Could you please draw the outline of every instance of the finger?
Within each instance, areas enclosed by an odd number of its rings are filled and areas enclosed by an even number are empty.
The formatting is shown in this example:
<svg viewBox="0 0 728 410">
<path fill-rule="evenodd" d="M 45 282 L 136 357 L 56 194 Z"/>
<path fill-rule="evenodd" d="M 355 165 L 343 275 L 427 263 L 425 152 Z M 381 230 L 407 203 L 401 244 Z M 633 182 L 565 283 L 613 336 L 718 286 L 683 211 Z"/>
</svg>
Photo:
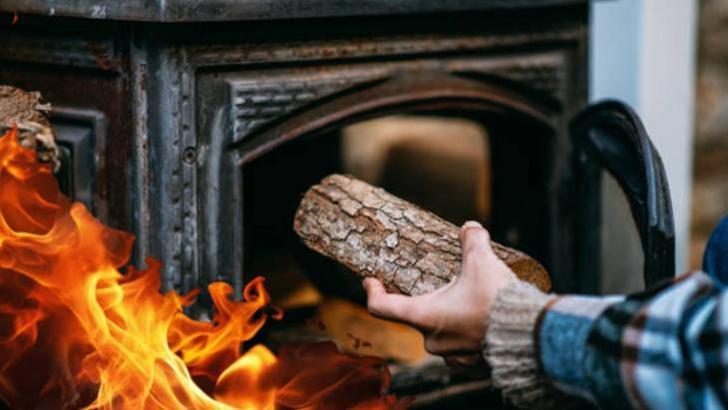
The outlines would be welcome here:
<svg viewBox="0 0 728 410">
<path fill-rule="evenodd" d="M 422 329 L 427 329 L 429 326 L 424 319 L 423 312 L 425 308 L 420 297 L 412 297 L 396 294 L 389 294 L 382 283 L 378 280 L 373 278 L 366 278 L 363 283 L 365 289 L 367 294 L 367 307 L 370 313 L 381 318 L 399 321 L 407 323 Z"/>
<path fill-rule="evenodd" d="M 476 222 L 468 222 L 461 228 L 461 239 L 463 251 L 462 272 L 464 274 L 479 272 L 478 266 L 482 265 L 487 260 L 489 256 L 494 256 L 490 241 L 490 234 L 481 225 Z"/>
<path fill-rule="evenodd" d="M 487 230 L 479 223 L 475 221 L 467 221 L 462 227 L 460 233 L 461 244 L 462 244 L 464 254 L 476 252 L 491 252 L 490 236 Z"/>
</svg>

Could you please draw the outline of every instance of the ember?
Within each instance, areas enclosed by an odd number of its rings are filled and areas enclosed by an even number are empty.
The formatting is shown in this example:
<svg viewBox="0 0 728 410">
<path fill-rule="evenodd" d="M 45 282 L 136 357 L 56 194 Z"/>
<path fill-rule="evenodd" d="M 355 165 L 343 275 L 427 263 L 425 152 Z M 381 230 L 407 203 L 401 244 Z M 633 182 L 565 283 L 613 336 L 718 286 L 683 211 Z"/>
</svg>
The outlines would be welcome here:
<svg viewBox="0 0 728 410">
<path fill-rule="evenodd" d="M 217 312 L 211 323 L 194 321 L 183 314 L 183 308 L 193 303 L 196 294 L 160 293 L 160 262 L 149 259 L 147 269 L 126 268 L 126 274 L 121 272 L 131 253 L 133 235 L 103 226 L 79 203 L 73 203 L 60 192 L 49 165 L 37 164 L 35 152 L 19 146 L 15 130 L 0 138 L 0 398 L 13 408 L 38 408 L 218 409 L 237 408 L 272 409 L 276 408 L 365 409 L 401 408 L 406 405 L 383 393 L 389 385 L 389 372 L 381 359 L 343 355 L 331 344 L 311 344 L 283 347 L 278 358 L 261 344 L 242 352 L 242 344 L 252 338 L 270 317 L 275 318 L 279 313 L 270 307 L 270 299 L 259 277 L 246 286 L 242 301 L 231 301 L 232 288 L 224 283 L 214 283 L 208 287 Z"/>
</svg>

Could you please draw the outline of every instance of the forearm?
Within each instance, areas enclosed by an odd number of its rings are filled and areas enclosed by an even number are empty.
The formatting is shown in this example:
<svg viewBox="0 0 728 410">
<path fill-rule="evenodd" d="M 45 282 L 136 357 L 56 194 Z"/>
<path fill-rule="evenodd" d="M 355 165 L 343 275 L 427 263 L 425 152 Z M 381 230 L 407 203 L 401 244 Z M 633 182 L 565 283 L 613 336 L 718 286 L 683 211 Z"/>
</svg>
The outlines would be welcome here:
<svg viewBox="0 0 728 410">
<path fill-rule="evenodd" d="M 724 408 L 728 403 L 725 387 L 728 351 L 724 313 L 728 311 L 728 293 L 701 271 L 681 278 L 669 287 L 631 296 L 607 309 L 595 320 L 590 330 L 582 361 L 584 383 L 580 387 L 589 392 L 605 408 L 636 408 L 655 409 L 678 408 Z M 539 331 L 542 336 L 550 330 L 543 328 Z M 540 358 L 545 362 L 545 354 Z"/>
<path fill-rule="evenodd" d="M 584 408 L 585 403 L 581 400 L 561 392 L 554 384 L 559 381 L 545 371 L 550 370 L 543 365 L 558 364 L 556 360 L 544 364 L 540 359 L 543 355 L 541 351 L 544 347 L 540 335 L 544 322 L 548 323 L 548 332 L 561 333 L 552 327 L 554 316 L 546 314 L 554 308 L 564 304 L 571 305 L 571 298 L 559 297 L 542 293 L 533 287 L 521 281 L 515 281 L 498 293 L 495 303 L 487 321 L 487 329 L 484 341 L 484 354 L 491 367 L 494 383 L 502 390 L 505 399 L 518 407 L 548 409 Z M 561 340 L 546 340 L 551 344 L 548 348 L 555 347 L 562 342 L 560 356 L 566 355 L 564 346 L 571 347 L 585 341 L 584 329 L 588 326 L 579 324 L 582 328 L 559 329 L 564 332 Z M 614 303 L 600 298 L 575 298 L 593 307 L 594 316 L 599 314 L 608 303 Z M 569 358 L 573 364 L 575 358 Z"/>
<path fill-rule="evenodd" d="M 705 274 L 697 273 L 681 280 L 670 287 L 626 298 L 567 296 L 558 297 L 541 294 L 523 284 L 513 284 L 500 293 L 490 314 L 484 346 L 487 359 L 493 367 L 493 376 L 496 384 L 503 388 L 505 396 L 523 407 L 542 408 L 551 401 L 548 388 L 561 390 L 597 403 L 604 408 L 667 408 L 682 407 L 719 408 L 727 402 L 724 386 L 726 347 L 724 342 L 727 320 L 719 313 L 728 311 L 728 297 Z"/>
<path fill-rule="evenodd" d="M 557 401 L 553 394 L 553 388 L 543 374 L 538 358 L 538 348 L 535 337 L 540 317 L 546 305 L 556 298 L 542 293 L 533 287 L 523 282 L 515 280 L 499 292 L 486 323 L 486 334 L 483 344 L 485 357 L 491 368 L 491 373 L 496 387 L 502 390 L 505 399 L 520 408 L 533 408 L 535 403 L 541 403 L 542 408 L 556 407 Z"/>
</svg>

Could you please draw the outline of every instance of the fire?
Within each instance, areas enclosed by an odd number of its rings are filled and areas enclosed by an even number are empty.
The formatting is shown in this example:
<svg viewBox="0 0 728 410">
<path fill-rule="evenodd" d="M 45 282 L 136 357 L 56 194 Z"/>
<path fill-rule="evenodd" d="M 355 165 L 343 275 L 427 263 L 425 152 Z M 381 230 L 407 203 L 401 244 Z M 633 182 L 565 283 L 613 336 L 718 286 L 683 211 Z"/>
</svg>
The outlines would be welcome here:
<svg viewBox="0 0 728 410">
<path fill-rule="evenodd" d="M 15 130 L 0 138 L 0 399 L 13 408 L 162 409 L 353 409 L 403 408 L 404 404 L 383 393 L 389 385 L 389 373 L 381 359 L 343 355 L 330 343 L 284 347 L 277 357 L 263 345 L 241 349 L 271 317 L 277 316 L 260 277 L 246 286 L 242 302 L 231 299 L 233 291 L 226 283 L 215 283 L 208 287 L 217 312 L 211 323 L 196 321 L 184 315 L 183 308 L 193 303 L 196 294 L 160 293 L 160 263 L 149 258 L 146 270 L 126 267 L 133 243 L 132 235 L 103 226 L 80 203 L 73 203 L 61 194 L 49 166 L 37 163 L 34 151 L 20 147 Z"/>
</svg>

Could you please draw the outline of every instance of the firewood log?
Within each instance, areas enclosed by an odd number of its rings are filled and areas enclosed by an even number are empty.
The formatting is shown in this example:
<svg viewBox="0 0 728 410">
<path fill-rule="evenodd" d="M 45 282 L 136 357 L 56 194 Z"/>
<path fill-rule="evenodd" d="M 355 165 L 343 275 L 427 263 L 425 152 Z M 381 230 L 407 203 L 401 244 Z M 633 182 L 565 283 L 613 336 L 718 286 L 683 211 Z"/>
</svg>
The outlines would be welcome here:
<svg viewBox="0 0 728 410">
<path fill-rule="evenodd" d="M 43 103 L 41 94 L 37 92 L 27 92 L 11 86 L 0 85 L 0 137 L 10 129 L 17 128 L 19 141 L 23 147 L 36 149 L 38 161 L 52 164 L 54 171 L 58 170 L 60 166 L 60 152 L 55 140 L 55 136 L 48 117 L 50 110 L 50 104 Z"/>
<path fill-rule="evenodd" d="M 459 273 L 462 254 L 458 227 L 419 207 L 353 177 L 335 174 L 327 177 L 318 184 L 309 189 L 302 199 L 294 219 L 294 229 L 308 247 L 343 264 L 360 276 L 377 278 L 383 282 L 389 291 L 410 295 L 419 295 L 431 292 L 445 285 Z M 522 279 L 531 282 L 543 291 L 550 291 L 551 284 L 549 275 L 541 264 L 520 251 L 492 242 L 494 252 L 501 259 Z"/>
</svg>

